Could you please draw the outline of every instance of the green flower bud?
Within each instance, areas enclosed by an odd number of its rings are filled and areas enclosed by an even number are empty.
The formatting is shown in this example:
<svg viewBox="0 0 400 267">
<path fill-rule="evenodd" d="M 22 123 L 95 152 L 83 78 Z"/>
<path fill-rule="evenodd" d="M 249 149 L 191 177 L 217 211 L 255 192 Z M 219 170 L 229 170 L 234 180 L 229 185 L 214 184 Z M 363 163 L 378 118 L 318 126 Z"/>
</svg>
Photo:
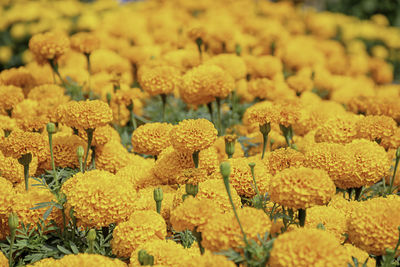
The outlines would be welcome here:
<svg viewBox="0 0 400 267">
<path fill-rule="evenodd" d="M 11 232 L 16 230 L 17 229 L 19 225 L 19 221 L 18 216 L 15 212 L 14 212 L 10 213 L 10 214 L 8 218 L 8 222 L 9 226 Z"/>
<path fill-rule="evenodd" d="M 191 195 L 195 197 L 197 195 L 198 191 L 199 190 L 198 185 L 187 184 L 185 185 L 186 193 L 189 195 Z"/>
<path fill-rule="evenodd" d="M 50 134 L 54 134 L 56 131 L 56 127 L 54 123 L 50 122 L 48 124 L 47 122 L 46 128 L 48 133 Z"/>
<path fill-rule="evenodd" d="M 88 242 L 92 242 L 95 241 L 96 237 L 96 230 L 94 229 L 90 229 L 87 235 L 87 238 Z"/>
<path fill-rule="evenodd" d="M 222 162 L 220 165 L 220 171 L 223 177 L 226 178 L 224 177 L 229 177 L 230 175 L 230 163 L 228 162 Z"/>
<path fill-rule="evenodd" d="M 147 265 L 154 265 L 154 257 L 146 252 L 146 250 L 140 250 L 138 253 L 138 258 L 140 265 L 144 266 Z"/>
<path fill-rule="evenodd" d="M 112 96 L 110 92 L 109 91 L 106 95 L 107 102 L 110 103 L 111 102 Z"/>
<path fill-rule="evenodd" d="M 256 164 L 253 162 L 252 162 L 248 164 L 250 168 L 254 168 Z"/>
<path fill-rule="evenodd" d="M 82 146 L 78 146 L 77 150 L 77 154 L 78 158 L 83 158 L 83 157 L 85 153 L 84 152 L 84 148 Z"/>
<path fill-rule="evenodd" d="M 156 202 L 164 200 L 163 199 L 163 192 L 162 188 L 155 188 L 153 192 L 153 195 L 154 199 Z"/>
<path fill-rule="evenodd" d="M 29 165 L 31 163 L 32 159 L 32 154 L 30 153 L 26 153 L 28 154 L 23 154 L 18 160 L 18 161 L 20 164 L 26 166 L 24 165 Z"/>
<path fill-rule="evenodd" d="M 224 137 L 225 143 L 225 151 L 228 156 L 228 158 L 232 158 L 233 155 L 235 151 L 235 142 L 237 138 L 235 135 L 227 135 Z"/>
<path fill-rule="evenodd" d="M 271 130 L 271 126 L 270 123 L 267 123 L 259 126 L 260 132 L 264 135 L 268 135 Z"/>
<path fill-rule="evenodd" d="M 400 146 L 398 149 L 397 147 L 396 154 L 396 158 L 400 158 Z"/>
</svg>

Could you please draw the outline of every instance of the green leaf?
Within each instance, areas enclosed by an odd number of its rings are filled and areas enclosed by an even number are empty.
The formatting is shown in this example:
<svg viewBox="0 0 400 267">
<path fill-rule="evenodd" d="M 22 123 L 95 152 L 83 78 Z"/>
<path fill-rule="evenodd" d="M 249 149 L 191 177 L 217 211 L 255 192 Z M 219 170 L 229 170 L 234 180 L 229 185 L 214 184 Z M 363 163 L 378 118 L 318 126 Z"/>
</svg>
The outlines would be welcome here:
<svg viewBox="0 0 400 267">
<path fill-rule="evenodd" d="M 76 245 L 70 240 L 69 243 L 71 249 L 74 254 L 79 254 L 79 251 Z"/>
<path fill-rule="evenodd" d="M 51 206 L 50 208 L 46 210 L 46 211 L 43 215 L 43 220 L 46 220 L 52 211 L 54 206 Z"/>
<path fill-rule="evenodd" d="M 73 253 L 64 247 L 59 245 L 57 245 L 57 249 L 63 253 L 67 255 L 73 254 Z"/>
</svg>

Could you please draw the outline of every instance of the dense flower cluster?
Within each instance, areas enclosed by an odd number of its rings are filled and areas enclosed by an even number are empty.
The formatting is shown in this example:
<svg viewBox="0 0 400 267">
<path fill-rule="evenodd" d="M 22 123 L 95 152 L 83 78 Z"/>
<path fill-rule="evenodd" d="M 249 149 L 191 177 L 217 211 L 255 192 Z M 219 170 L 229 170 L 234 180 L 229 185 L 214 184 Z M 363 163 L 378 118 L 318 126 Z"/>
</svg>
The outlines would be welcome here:
<svg viewBox="0 0 400 267">
<path fill-rule="evenodd" d="M 132 142 L 133 150 L 138 153 L 146 154 L 151 155 L 158 155 L 164 149 L 170 146 L 170 141 L 169 134 L 173 127 L 171 124 L 165 123 L 148 123 L 137 128 L 132 135 Z"/>
<path fill-rule="evenodd" d="M 123 267 L 128 266 L 124 262 L 118 259 L 112 259 L 108 257 L 96 254 L 85 254 L 81 253 L 79 254 L 75 254 L 67 255 L 62 258 L 57 260 L 52 258 L 47 258 L 39 261 L 33 264 L 27 266 L 36 267 L 51 267 L 78 266 L 86 267 L 97 266 Z"/>
</svg>

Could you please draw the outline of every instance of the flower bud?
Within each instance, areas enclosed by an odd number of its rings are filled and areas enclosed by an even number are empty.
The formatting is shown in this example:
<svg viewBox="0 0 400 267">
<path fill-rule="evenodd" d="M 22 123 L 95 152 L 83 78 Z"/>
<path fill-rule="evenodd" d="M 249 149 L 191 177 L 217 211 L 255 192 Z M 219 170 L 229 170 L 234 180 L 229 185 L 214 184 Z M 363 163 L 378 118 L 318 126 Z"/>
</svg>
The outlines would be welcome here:
<svg viewBox="0 0 400 267">
<path fill-rule="evenodd" d="M 19 221 L 18 216 L 15 212 L 14 212 L 10 213 L 10 214 L 8 218 L 8 222 L 9 226 L 11 232 L 16 230 L 17 229 L 19 225 Z"/>
<path fill-rule="evenodd" d="M 56 127 L 54 123 L 50 122 L 48 124 L 47 122 L 46 128 L 48 133 L 50 134 L 54 134 L 56 131 Z"/>
<path fill-rule="evenodd" d="M 107 103 L 110 103 L 112 98 L 112 96 L 110 92 L 109 91 L 106 95 Z"/>
<path fill-rule="evenodd" d="M 191 195 L 195 197 L 197 195 L 198 191 L 199 190 L 198 185 L 187 184 L 185 185 L 186 193 L 189 195 Z"/>
<path fill-rule="evenodd" d="M 235 151 L 235 142 L 237 138 L 235 135 L 227 135 L 224 137 L 225 143 L 225 151 L 228 156 L 228 158 L 232 158 L 233 155 Z"/>
<path fill-rule="evenodd" d="M 224 177 L 229 177 L 230 175 L 230 163 L 228 162 L 222 162 L 220 165 L 220 171 L 223 177 L 226 178 Z"/>
<path fill-rule="evenodd" d="M 398 149 L 397 147 L 396 154 L 396 158 L 400 158 L 400 146 Z"/>
<path fill-rule="evenodd" d="M 155 188 L 153 192 L 153 195 L 154 199 L 156 202 L 164 200 L 163 199 L 163 192 L 162 188 Z"/>
<path fill-rule="evenodd" d="M 271 128 L 270 123 L 267 123 L 259 126 L 260 132 L 264 135 L 268 135 L 271 130 Z"/>
<path fill-rule="evenodd" d="M 90 229 L 87 235 L 87 238 L 88 242 L 92 242 L 95 241 L 96 237 L 96 230 L 94 229 Z"/>
<path fill-rule="evenodd" d="M 84 148 L 82 146 L 78 146 L 77 150 L 77 154 L 78 158 L 83 158 L 84 154 Z"/>
<path fill-rule="evenodd" d="M 146 250 L 140 250 L 138 253 L 138 258 L 140 265 L 144 266 L 145 265 L 154 265 L 154 257 L 146 252 Z"/>
</svg>

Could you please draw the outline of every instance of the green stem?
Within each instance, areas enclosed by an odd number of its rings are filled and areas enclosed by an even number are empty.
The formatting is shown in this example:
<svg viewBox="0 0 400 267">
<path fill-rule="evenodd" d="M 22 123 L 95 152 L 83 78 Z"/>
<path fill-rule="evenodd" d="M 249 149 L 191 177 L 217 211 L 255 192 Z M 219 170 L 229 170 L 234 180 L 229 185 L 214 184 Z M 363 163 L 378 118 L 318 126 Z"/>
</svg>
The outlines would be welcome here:
<svg viewBox="0 0 400 267">
<path fill-rule="evenodd" d="M 200 38 L 198 38 L 195 40 L 199 53 L 200 62 L 202 62 L 202 46 L 203 42 L 202 38 L 198 37 Z"/>
<path fill-rule="evenodd" d="M 87 63 L 87 68 L 89 76 L 88 79 L 88 86 L 89 94 L 88 92 L 89 98 L 90 99 L 94 98 L 93 97 L 93 94 L 91 88 L 91 77 L 92 73 L 91 70 L 90 53 L 85 53 L 85 55 Z"/>
<path fill-rule="evenodd" d="M 64 206 L 61 210 L 62 214 L 63 226 L 63 232 L 62 236 L 65 237 L 66 233 L 66 226 L 67 228 L 66 224 L 66 220 L 65 209 Z"/>
<path fill-rule="evenodd" d="M 54 134 L 50 133 L 48 135 L 49 140 L 50 152 L 51 161 L 51 165 L 53 172 L 53 176 L 54 180 L 58 186 L 59 180 L 58 182 L 58 178 L 56 174 L 56 170 L 55 166 L 54 157 L 53 149 L 52 136 Z"/>
<path fill-rule="evenodd" d="M 22 165 L 24 166 L 24 172 L 25 188 L 27 192 L 29 189 L 29 164 Z"/>
<path fill-rule="evenodd" d="M 390 181 L 389 190 L 389 194 L 391 194 L 393 189 L 393 186 L 397 170 L 400 159 L 399 157 L 396 157 L 395 165 L 394 167 L 394 171 L 392 177 Z"/>
<path fill-rule="evenodd" d="M 84 173 L 83 166 L 83 161 L 82 157 L 79 157 L 78 160 L 79 160 L 80 172 Z"/>
<path fill-rule="evenodd" d="M 217 127 L 219 136 L 223 135 L 223 132 L 221 118 L 221 99 L 218 97 L 216 97 L 217 111 Z"/>
<path fill-rule="evenodd" d="M 18 160 L 19 163 L 24 166 L 24 172 L 25 188 L 27 192 L 29 188 L 29 164 L 31 163 L 32 159 L 32 155 L 31 153 L 27 153 L 27 154 L 22 155 Z"/>
<path fill-rule="evenodd" d="M 211 123 L 212 121 L 215 125 L 213 111 L 212 102 L 208 102 L 210 103 L 207 103 L 207 107 L 210 115 Z"/>
<path fill-rule="evenodd" d="M 128 108 L 130 111 L 130 117 L 133 128 L 133 131 L 135 131 L 137 127 L 137 123 L 135 114 L 134 113 L 134 104 L 133 99 L 131 103 L 128 107 Z"/>
<path fill-rule="evenodd" d="M 359 188 L 354 188 L 355 192 L 355 200 L 358 201 L 361 195 L 362 189 L 362 187 L 357 187 Z"/>
<path fill-rule="evenodd" d="M 15 229 L 11 231 L 10 242 L 9 257 L 8 256 L 9 260 L 9 266 L 12 267 L 13 265 L 13 251 L 15 239 L 16 230 Z"/>
<path fill-rule="evenodd" d="M 264 158 L 267 145 L 268 139 L 268 134 L 263 134 L 263 143 L 262 154 L 261 159 L 262 159 Z"/>
<path fill-rule="evenodd" d="M 304 227 L 306 218 L 306 210 L 304 209 L 299 209 L 298 212 L 299 221 L 299 225 L 302 227 Z"/>
<path fill-rule="evenodd" d="M 60 74 L 58 67 L 58 63 L 56 63 L 54 59 L 50 59 L 52 60 L 49 60 L 49 62 L 53 71 L 57 76 L 60 80 L 63 87 L 64 86 L 65 88 L 66 84 L 64 80 Z"/>
<path fill-rule="evenodd" d="M 162 201 L 156 201 L 156 209 L 157 213 L 159 213 L 160 215 L 162 206 Z"/>
<path fill-rule="evenodd" d="M 91 146 L 92 153 L 91 162 L 91 166 L 93 170 L 96 169 L 95 162 L 96 152 L 96 148 L 95 146 Z"/>
<path fill-rule="evenodd" d="M 204 254 L 205 250 L 203 246 L 202 245 L 202 233 L 197 231 L 197 227 L 195 227 L 195 228 L 192 232 L 195 237 L 196 237 L 196 241 L 198 242 L 199 249 L 201 254 Z"/>
<path fill-rule="evenodd" d="M 251 171 L 253 182 L 255 187 L 255 191 L 258 196 L 261 196 L 259 191 L 255 177 L 255 170 L 254 172 L 255 163 L 249 163 L 249 164 Z"/>
<path fill-rule="evenodd" d="M 200 151 L 196 151 L 194 152 L 193 152 L 192 156 L 195 167 L 196 168 L 198 168 L 199 164 L 199 155 Z"/>
<path fill-rule="evenodd" d="M 161 94 L 162 106 L 162 121 L 165 122 L 166 122 L 166 111 L 167 99 L 167 95 L 165 94 Z"/>
<path fill-rule="evenodd" d="M 266 123 L 264 124 L 259 126 L 260 132 L 262 133 L 263 137 L 263 147 L 261 159 L 263 159 L 265 154 L 265 152 L 268 142 L 268 136 L 271 129 L 270 123 Z"/>
<path fill-rule="evenodd" d="M 95 129 L 89 128 L 90 129 L 85 129 L 85 130 L 87 134 L 88 139 L 88 143 L 85 157 L 84 162 L 83 169 L 83 173 L 85 173 L 87 164 L 87 161 L 89 153 L 90 150 L 93 137 L 93 133 Z"/>
</svg>

